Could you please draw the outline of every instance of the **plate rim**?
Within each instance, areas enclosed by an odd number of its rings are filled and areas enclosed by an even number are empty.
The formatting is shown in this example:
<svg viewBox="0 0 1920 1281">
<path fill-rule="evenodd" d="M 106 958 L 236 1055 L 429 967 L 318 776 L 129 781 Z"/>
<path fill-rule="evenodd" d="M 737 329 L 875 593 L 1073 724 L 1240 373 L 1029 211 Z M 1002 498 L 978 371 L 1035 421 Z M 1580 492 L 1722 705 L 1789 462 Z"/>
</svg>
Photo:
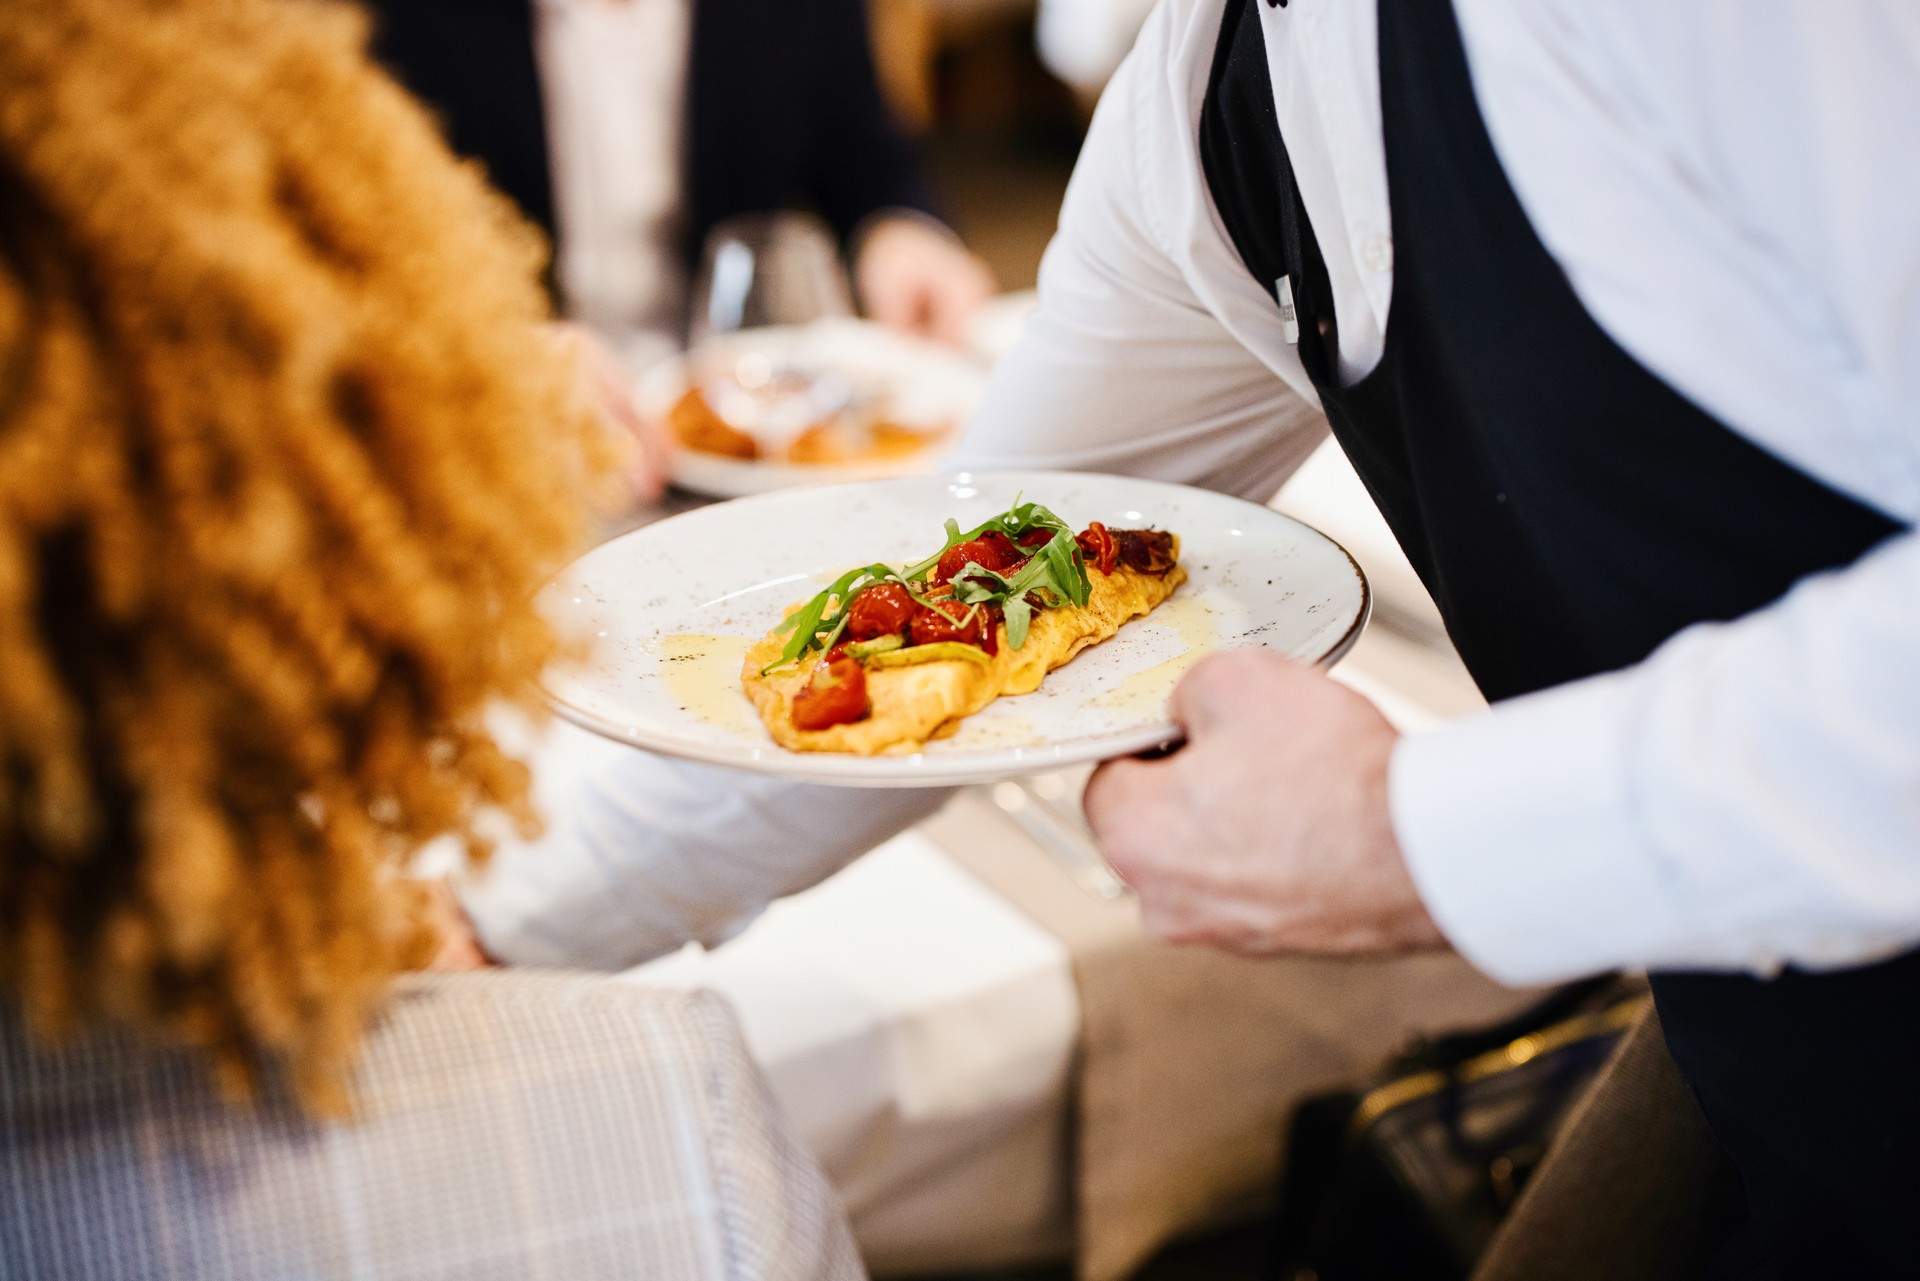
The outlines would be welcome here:
<svg viewBox="0 0 1920 1281">
<path fill-rule="evenodd" d="M 1011 764 L 965 764 L 949 758 L 931 758 L 920 752 L 907 756 L 860 756 L 847 753 L 796 753 L 773 743 L 745 752 L 710 747 L 616 723 L 567 702 L 542 673 L 539 691 L 550 709 L 563 720 L 609 740 L 652 753 L 703 764 L 808 783 L 855 788 L 892 789 L 983 784 L 1132 755 L 1180 742 L 1184 736 L 1176 723 L 1167 718 L 1129 733 L 1079 740 L 1071 744 L 1000 749 L 992 757 L 1014 756 Z M 1318 655 L 1297 660 L 1330 669 L 1352 650 L 1370 622 L 1374 602 L 1372 586 L 1362 566 L 1344 545 L 1313 525 L 1264 504 L 1205 487 L 1125 474 L 1051 469 L 996 469 L 936 472 L 876 480 L 843 481 L 785 488 L 695 508 L 625 532 L 585 550 L 550 576 L 550 587 L 582 559 L 608 546 L 734 503 L 750 503 L 833 489 L 863 489 L 904 482 L 971 484 L 1000 477 L 1087 479 L 1101 477 L 1202 492 L 1280 518 L 1324 540 L 1342 555 L 1360 587 L 1360 605 L 1347 629 Z"/>
</svg>

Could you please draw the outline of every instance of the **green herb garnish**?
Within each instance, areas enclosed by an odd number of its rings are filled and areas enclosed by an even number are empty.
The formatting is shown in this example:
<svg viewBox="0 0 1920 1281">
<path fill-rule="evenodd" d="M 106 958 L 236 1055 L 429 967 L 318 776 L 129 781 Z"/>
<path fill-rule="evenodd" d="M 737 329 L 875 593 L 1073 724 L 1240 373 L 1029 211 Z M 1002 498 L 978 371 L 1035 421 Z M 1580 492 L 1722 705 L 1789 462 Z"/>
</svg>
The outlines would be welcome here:
<svg viewBox="0 0 1920 1281">
<path fill-rule="evenodd" d="M 783 650 L 780 659 L 763 670 L 762 675 L 794 661 L 814 648 L 829 649 L 845 627 L 848 603 L 857 592 L 874 582 L 889 581 L 895 572 L 888 566 L 875 564 L 846 572 L 832 584 L 788 616 L 774 629 L 777 634 L 793 633 Z"/>
<path fill-rule="evenodd" d="M 998 604 L 1003 610 L 1011 648 L 1023 646 L 1031 621 L 1034 599 L 1044 607 L 1056 607 L 1067 602 L 1083 607 L 1090 597 L 1091 585 L 1079 547 L 1071 533 L 1058 533 L 1047 543 L 1035 550 L 1029 562 L 1010 577 L 970 562 L 953 580 L 956 599 L 971 605 Z"/>
<path fill-rule="evenodd" d="M 971 608 L 958 625 L 966 626 L 983 606 L 999 605 L 1007 625 L 1009 646 L 1018 649 L 1025 643 L 1036 601 L 1042 609 L 1066 604 L 1086 605 L 1092 587 L 1072 529 L 1049 509 L 1037 503 L 1022 503 L 1017 500 L 1011 509 L 964 533 L 951 517 L 945 522 L 946 540 L 938 551 L 922 561 L 898 569 L 878 563 L 849 571 L 791 614 L 774 631 L 790 635 L 779 659 L 763 670 L 762 675 L 799 660 L 810 652 L 832 650 L 845 628 L 852 599 L 867 587 L 888 582 L 900 583 L 919 605 L 933 607 L 935 603 L 924 596 L 926 577 L 950 548 L 997 530 L 1014 541 L 1038 528 L 1053 532 L 1053 538 L 1033 551 L 1027 563 L 1010 577 L 971 562 L 951 579 L 955 599 Z"/>
<path fill-rule="evenodd" d="M 902 572 L 908 579 L 923 580 L 925 576 L 952 547 L 997 530 L 1016 542 L 1020 536 L 1035 529 L 1049 529 L 1072 538 L 1074 530 L 1047 508 L 1037 503 L 1021 503 L 1016 495 L 1015 505 L 1007 511 L 964 533 L 960 531 L 955 520 L 949 518 L 945 523 L 947 538 L 942 547 L 927 559 L 905 568 Z"/>
</svg>

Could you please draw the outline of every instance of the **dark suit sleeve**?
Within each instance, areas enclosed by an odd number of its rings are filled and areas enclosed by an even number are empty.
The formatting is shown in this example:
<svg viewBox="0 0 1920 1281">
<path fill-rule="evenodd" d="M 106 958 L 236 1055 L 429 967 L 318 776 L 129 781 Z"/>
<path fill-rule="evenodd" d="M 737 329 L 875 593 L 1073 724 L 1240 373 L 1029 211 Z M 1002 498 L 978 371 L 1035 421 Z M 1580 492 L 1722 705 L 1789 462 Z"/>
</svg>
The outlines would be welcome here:
<svg viewBox="0 0 1920 1281">
<path fill-rule="evenodd" d="M 494 185 L 511 197 L 527 217 L 553 236 L 554 214 L 543 100 L 533 41 L 533 19 L 529 0 L 370 0 L 366 5 L 374 19 L 373 53 L 398 80 L 434 110 L 453 150 L 482 163 Z"/>
<path fill-rule="evenodd" d="M 866 217 L 882 209 L 901 206 L 938 216 L 937 207 L 912 144 L 900 129 L 880 91 L 871 46 L 865 0 L 813 0 L 815 43 L 813 86 L 821 115 L 803 177 L 807 196 L 844 238 Z"/>
</svg>

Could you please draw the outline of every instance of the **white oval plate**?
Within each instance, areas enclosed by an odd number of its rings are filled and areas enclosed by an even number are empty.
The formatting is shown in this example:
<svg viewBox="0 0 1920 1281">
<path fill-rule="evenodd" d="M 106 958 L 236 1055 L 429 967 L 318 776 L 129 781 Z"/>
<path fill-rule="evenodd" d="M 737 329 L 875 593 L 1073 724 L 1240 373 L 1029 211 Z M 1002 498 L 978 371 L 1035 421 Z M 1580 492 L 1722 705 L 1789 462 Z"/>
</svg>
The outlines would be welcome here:
<svg viewBox="0 0 1920 1281">
<path fill-rule="evenodd" d="M 1130 754 L 1178 740 L 1164 704 L 1180 675 L 1207 651 L 1258 645 L 1300 660 L 1332 664 L 1358 639 L 1371 607 L 1366 579 L 1348 554 L 1325 535 L 1267 508 L 1215 493 L 1161 482 L 1085 473 L 1031 472 L 919 477 L 793 490 L 715 505 L 632 531 L 591 551 L 558 574 L 543 600 L 549 614 L 566 632 L 595 640 L 589 662 L 548 676 L 547 692 L 562 717 L 613 739 L 657 752 L 807 781 L 852 786 L 905 787 L 984 782 Z M 1018 494 L 1048 506 L 1077 529 L 1096 519 L 1114 527 L 1156 526 L 1179 533 L 1189 580 L 1159 609 L 1050 674 L 1035 694 L 1002 698 L 917 754 L 879 757 L 789 752 L 772 742 L 739 684 L 743 652 L 797 603 L 855 564 L 911 562 L 939 547 L 946 517 L 969 529 L 1012 505 Z"/>
<path fill-rule="evenodd" d="M 671 461 L 671 480 L 683 489 L 712 497 L 734 498 L 802 486 L 934 472 L 984 393 L 986 375 L 982 366 L 961 352 L 859 320 L 830 319 L 803 326 L 750 329 L 715 340 L 715 348 L 731 354 L 760 353 L 777 365 L 796 364 L 827 367 L 862 385 L 889 390 L 907 420 L 950 424 L 926 448 L 900 457 L 831 464 L 794 463 L 776 459 L 748 461 L 676 447 Z M 655 365 L 638 379 L 637 394 L 642 412 L 663 418 L 688 388 L 685 355 Z"/>
</svg>

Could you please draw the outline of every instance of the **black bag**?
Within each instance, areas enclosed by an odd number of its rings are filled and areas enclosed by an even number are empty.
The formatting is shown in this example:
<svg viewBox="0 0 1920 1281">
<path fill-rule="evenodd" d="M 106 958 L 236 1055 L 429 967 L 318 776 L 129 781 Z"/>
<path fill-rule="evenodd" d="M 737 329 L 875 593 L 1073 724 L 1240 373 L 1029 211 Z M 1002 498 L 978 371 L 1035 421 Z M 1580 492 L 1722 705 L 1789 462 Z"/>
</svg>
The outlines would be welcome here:
<svg viewBox="0 0 1920 1281">
<path fill-rule="evenodd" d="M 1559 989 L 1518 1016 L 1497 1026 L 1414 1044 L 1369 1086 L 1316 1096 L 1298 1105 L 1290 1128 L 1270 1251 L 1275 1281 L 1464 1281 L 1568 1114 L 1645 1004 L 1644 987 L 1606 975 Z"/>
</svg>

